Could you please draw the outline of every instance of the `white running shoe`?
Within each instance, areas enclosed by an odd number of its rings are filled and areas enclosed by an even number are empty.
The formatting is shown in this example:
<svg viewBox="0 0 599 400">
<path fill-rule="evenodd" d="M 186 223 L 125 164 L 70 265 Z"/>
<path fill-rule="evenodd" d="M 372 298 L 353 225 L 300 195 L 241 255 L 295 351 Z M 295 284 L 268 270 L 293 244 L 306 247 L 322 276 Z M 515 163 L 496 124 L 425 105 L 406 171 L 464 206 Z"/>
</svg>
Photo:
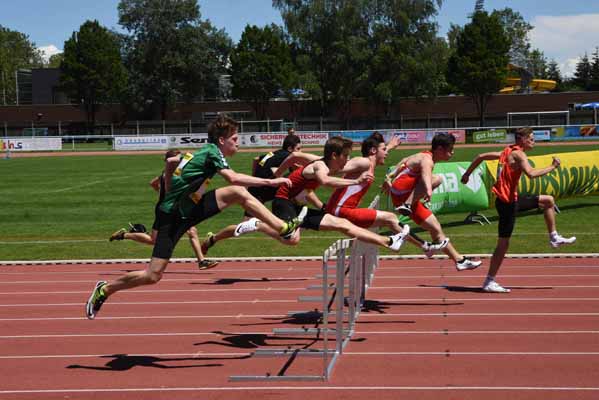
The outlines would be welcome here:
<svg viewBox="0 0 599 400">
<path fill-rule="evenodd" d="M 446 238 L 439 242 L 438 243 L 425 241 L 421 246 L 427 258 L 432 258 L 436 252 L 441 250 L 446 247 L 449 244 L 450 240 L 447 236 Z"/>
<path fill-rule="evenodd" d="M 404 242 L 405 238 L 409 235 L 410 229 L 409 225 L 405 224 L 402 229 L 402 231 L 394 235 L 390 236 L 391 240 L 391 244 L 390 244 L 389 248 L 394 251 L 399 251 Z"/>
<path fill-rule="evenodd" d="M 464 257 L 463 261 L 456 262 L 455 266 L 458 271 L 470 270 L 475 269 L 481 265 L 483 261 L 474 261 L 467 257 Z"/>
<path fill-rule="evenodd" d="M 237 225 L 234 232 L 234 236 L 237 237 L 243 234 L 250 233 L 256 231 L 258 228 L 258 223 L 261 221 L 254 217 Z"/>
<path fill-rule="evenodd" d="M 491 293 L 507 293 L 511 292 L 511 290 L 503 287 L 493 280 L 486 280 L 482 288 L 483 291 Z"/>
<path fill-rule="evenodd" d="M 557 248 L 565 244 L 571 244 L 575 242 L 577 238 L 573 236 L 568 238 L 565 238 L 560 235 L 556 235 L 556 236 L 550 239 L 550 246 L 553 248 Z"/>
</svg>

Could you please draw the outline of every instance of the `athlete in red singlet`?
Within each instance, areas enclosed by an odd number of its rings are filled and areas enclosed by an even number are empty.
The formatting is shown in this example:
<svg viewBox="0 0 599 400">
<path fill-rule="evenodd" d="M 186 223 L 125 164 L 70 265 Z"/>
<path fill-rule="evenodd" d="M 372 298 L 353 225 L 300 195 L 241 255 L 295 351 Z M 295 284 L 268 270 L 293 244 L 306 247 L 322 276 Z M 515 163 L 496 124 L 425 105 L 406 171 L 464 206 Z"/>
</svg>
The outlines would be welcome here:
<svg viewBox="0 0 599 400">
<path fill-rule="evenodd" d="M 408 210 L 410 218 L 421 227 L 430 233 L 434 243 L 441 243 L 448 240 L 442 230 L 441 225 L 435 216 L 421 201 L 429 201 L 435 188 L 441 184 L 442 178 L 432 173 L 435 162 L 448 160 L 452 157 L 455 139 L 453 135 L 441 133 L 434 136 L 432 141 L 431 150 L 417 153 L 402 160 L 398 163 L 394 171 L 387 175 L 383 190 L 390 193 L 394 205 L 398 208 L 403 206 Z M 459 271 L 474 269 L 481 265 L 481 261 L 476 261 L 461 255 L 450 242 L 442 251 L 455 262 L 455 266 Z"/>
<path fill-rule="evenodd" d="M 508 293 L 511 289 L 504 288 L 495 281 L 495 277 L 501 265 L 509 246 L 509 241 L 513 231 L 517 212 L 542 207 L 551 245 L 554 248 L 575 242 L 575 237 L 565 238 L 559 235 L 556 230 L 554 205 L 555 206 L 554 196 L 546 195 L 531 196 L 527 195 L 519 196 L 517 190 L 519 181 L 522 173 L 531 179 L 545 175 L 556 169 L 560 164 L 560 160 L 554 156 L 551 167 L 532 169 L 525 152 L 534 148 L 534 134 L 531 128 L 520 128 L 515 132 L 516 144 L 508 146 L 501 152 L 492 152 L 480 154 L 475 158 L 462 177 L 462 183 L 467 183 L 470 175 L 483 160 L 499 160 L 498 167 L 497 180 L 492 189 L 496 197 L 495 205 L 499 216 L 498 237 L 497 244 L 490 262 L 488 275 L 483 284 L 483 290 L 487 292 L 502 293 Z"/>
<path fill-rule="evenodd" d="M 323 158 L 314 161 L 296 170 L 289 175 L 292 184 L 289 188 L 280 185 L 272 204 L 273 214 L 281 216 L 298 215 L 302 206 L 296 200 L 299 194 L 306 191 L 310 192 L 322 185 L 338 189 L 365 184 L 369 186 L 374 178 L 373 174 L 367 170 L 352 180 L 330 176 L 343 170 L 347 162 L 352 145 L 351 141 L 337 136 L 328 140 L 325 145 Z M 409 227 L 405 226 L 392 236 L 382 236 L 353 224 L 346 219 L 338 217 L 328 213 L 323 209 L 308 209 L 303 221 L 300 226 L 305 229 L 339 231 L 350 237 L 398 251 L 405 237 L 409 232 Z M 257 229 L 277 239 L 276 233 L 267 225 L 253 219 L 239 225 L 241 233 L 250 232 Z M 298 244 L 300 237 L 299 231 L 289 240 L 281 242 L 288 244 Z M 280 168 L 284 167 L 283 163 Z"/>
</svg>

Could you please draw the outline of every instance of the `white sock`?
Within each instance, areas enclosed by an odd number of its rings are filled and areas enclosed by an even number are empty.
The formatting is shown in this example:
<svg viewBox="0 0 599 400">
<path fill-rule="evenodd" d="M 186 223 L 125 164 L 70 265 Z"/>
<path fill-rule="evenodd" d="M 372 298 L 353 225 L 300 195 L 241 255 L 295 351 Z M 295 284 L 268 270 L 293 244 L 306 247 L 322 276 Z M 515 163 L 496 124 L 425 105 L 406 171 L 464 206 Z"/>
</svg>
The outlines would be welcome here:
<svg viewBox="0 0 599 400">
<path fill-rule="evenodd" d="M 557 231 L 554 231 L 549 234 L 551 240 L 552 239 L 556 239 L 559 235 Z"/>
<path fill-rule="evenodd" d="M 487 275 L 486 279 L 485 280 L 485 284 L 490 283 L 488 282 L 494 281 L 494 276 Z"/>
</svg>

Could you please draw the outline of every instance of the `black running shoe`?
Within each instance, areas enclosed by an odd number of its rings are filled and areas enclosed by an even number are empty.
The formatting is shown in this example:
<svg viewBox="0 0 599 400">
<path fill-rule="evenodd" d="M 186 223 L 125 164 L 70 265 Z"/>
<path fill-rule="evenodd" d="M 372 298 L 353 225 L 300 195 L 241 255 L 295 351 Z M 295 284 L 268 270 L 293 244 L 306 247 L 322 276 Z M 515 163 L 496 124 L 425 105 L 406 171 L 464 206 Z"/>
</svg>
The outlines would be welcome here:
<svg viewBox="0 0 599 400">
<path fill-rule="evenodd" d="M 404 203 L 396 208 L 396 211 L 400 214 L 404 216 L 409 216 L 412 214 L 411 205 L 407 203 Z"/>
<path fill-rule="evenodd" d="M 204 259 L 198 262 L 198 268 L 201 270 L 205 270 L 210 269 L 216 267 L 219 263 L 219 261 L 207 259 Z"/>
<path fill-rule="evenodd" d="M 108 283 L 105 281 L 98 281 L 91 295 L 86 304 L 86 315 L 88 319 L 94 319 L 100 309 L 107 298 L 105 295 L 101 294 L 101 288 Z"/>
<path fill-rule="evenodd" d="M 127 231 L 125 228 L 122 228 L 112 234 L 109 239 L 109 241 L 120 240 L 124 240 L 124 236 Z"/>
</svg>

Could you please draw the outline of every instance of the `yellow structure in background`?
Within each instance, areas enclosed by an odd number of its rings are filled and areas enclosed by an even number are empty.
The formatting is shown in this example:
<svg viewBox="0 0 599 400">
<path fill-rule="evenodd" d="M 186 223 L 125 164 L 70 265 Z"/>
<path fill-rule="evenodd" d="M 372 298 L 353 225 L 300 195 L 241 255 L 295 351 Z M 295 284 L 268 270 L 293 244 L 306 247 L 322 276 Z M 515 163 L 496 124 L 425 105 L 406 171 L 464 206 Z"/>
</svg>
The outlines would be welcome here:
<svg viewBox="0 0 599 400">
<path fill-rule="evenodd" d="M 530 83 L 529 87 L 530 91 L 534 92 L 549 91 L 553 90 L 556 86 L 558 82 L 551 80 L 537 79 L 533 79 Z M 507 78 L 507 86 L 501 89 L 499 93 L 513 93 L 521 90 L 521 78 Z"/>
<path fill-rule="evenodd" d="M 557 83 L 556 81 L 543 79 L 533 79 L 532 74 L 525 68 L 512 64 L 508 64 L 508 71 L 515 71 L 520 77 L 508 77 L 506 80 L 507 86 L 500 90 L 502 94 L 518 92 L 523 92 L 527 93 L 536 92 L 551 91 L 556 87 Z"/>
</svg>

